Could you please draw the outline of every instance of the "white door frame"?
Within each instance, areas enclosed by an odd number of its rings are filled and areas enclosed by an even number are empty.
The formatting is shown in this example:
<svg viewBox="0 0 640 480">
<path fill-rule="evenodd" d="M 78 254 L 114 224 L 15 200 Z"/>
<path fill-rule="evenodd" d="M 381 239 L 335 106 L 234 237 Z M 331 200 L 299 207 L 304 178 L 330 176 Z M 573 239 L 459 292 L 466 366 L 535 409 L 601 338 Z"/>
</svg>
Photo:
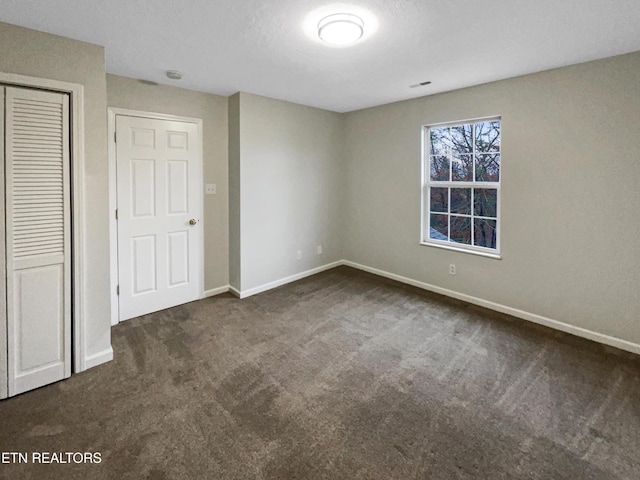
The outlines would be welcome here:
<svg viewBox="0 0 640 480">
<path fill-rule="evenodd" d="M 85 294 L 87 287 L 84 273 L 85 263 L 84 247 L 86 234 L 84 216 L 85 216 L 84 169 L 85 162 L 84 149 L 84 87 L 80 84 L 0 72 L 0 83 L 7 86 L 28 87 L 65 93 L 70 95 L 70 118 L 71 190 L 72 220 L 72 229 L 71 236 L 73 244 L 72 255 L 72 283 L 73 287 L 72 310 L 72 339 L 73 373 L 81 372 L 88 368 L 85 356 Z M 6 353 L 6 331 L 0 335 L 0 348 Z M 4 309 L 0 314 L 0 323 L 6 326 L 6 313 Z M 0 363 L 0 370 L 3 365 L 6 372 L 6 364 Z"/>
<path fill-rule="evenodd" d="M 117 292 L 118 282 L 118 226 L 115 214 L 117 207 L 117 164 L 115 131 L 116 133 L 116 117 L 120 115 L 181 122 L 197 124 L 198 133 L 198 143 L 196 147 L 200 158 L 199 179 L 195 187 L 201 192 L 198 196 L 197 217 L 201 219 L 201 226 L 198 237 L 200 260 L 198 275 L 199 279 L 199 299 L 204 298 L 204 223 L 203 172 L 204 165 L 203 150 L 203 120 L 198 118 L 120 108 L 108 107 L 108 146 L 109 168 L 109 203 L 110 221 L 109 225 L 110 237 L 110 260 L 111 310 L 111 324 L 115 325 L 120 322 L 119 313 L 119 301 Z"/>
</svg>

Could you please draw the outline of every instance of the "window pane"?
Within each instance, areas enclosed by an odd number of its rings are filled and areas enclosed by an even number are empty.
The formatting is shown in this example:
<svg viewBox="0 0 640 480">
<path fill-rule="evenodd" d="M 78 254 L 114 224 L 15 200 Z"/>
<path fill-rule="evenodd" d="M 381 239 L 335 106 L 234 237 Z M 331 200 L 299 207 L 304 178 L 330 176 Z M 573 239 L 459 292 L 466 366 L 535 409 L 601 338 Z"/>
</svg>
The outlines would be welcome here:
<svg viewBox="0 0 640 480">
<path fill-rule="evenodd" d="M 452 159 L 452 181 L 473 181 L 473 155 L 459 155 Z"/>
<path fill-rule="evenodd" d="M 476 156 L 476 181 L 481 182 L 499 182 L 500 166 L 500 154 L 480 154 Z"/>
<path fill-rule="evenodd" d="M 450 155 L 450 150 L 451 142 L 450 129 L 447 127 L 443 128 L 434 128 L 430 129 L 430 151 L 431 155 Z"/>
<path fill-rule="evenodd" d="M 462 249 L 479 252 L 473 246 L 497 250 L 498 195 L 501 178 L 501 120 L 471 120 L 463 125 L 424 127 L 428 130 L 423 137 L 424 141 L 429 143 L 423 165 L 429 171 L 425 173 L 426 188 L 423 192 L 424 209 L 428 219 L 428 229 L 424 234 L 424 240 L 457 245 Z"/>
<path fill-rule="evenodd" d="M 451 188 L 451 208 L 450 212 L 453 213 L 469 215 L 471 214 L 471 188 Z"/>
<path fill-rule="evenodd" d="M 435 212 L 448 212 L 448 188 L 439 188 L 432 187 L 430 190 L 430 211 Z"/>
<path fill-rule="evenodd" d="M 479 219 L 475 218 L 474 221 L 474 245 L 490 248 L 496 248 L 496 228 L 497 224 L 496 220 Z"/>
<path fill-rule="evenodd" d="M 429 238 L 433 239 L 440 240 L 448 241 L 448 215 L 430 214 L 430 227 Z"/>
<path fill-rule="evenodd" d="M 450 238 L 452 242 L 467 244 L 471 244 L 471 221 L 470 217 L 460 217 L 451 215 Z"/>
<path fill-rule="evenodd" d="M 475 144 L 476 152 L 497 152 L 500 148 L 500 123 L 498 120 L 493 122 L 489 122 L 479 123 L 475 125 Z"/>
<path fill-rule="evenodd" d="M 455 155 L 469 154 L 473 153 L 473 140 L 472 127 L 471 123 L 466 125 L 457 126 L 451 128 L 451 137 L 452 153 Z"/>
<path fill-rule="evenodd" d="M 474 215 L 488 217 L 497 217 L 497 189 L 474 189 Z"/>
<path fill-rule="evenodd" d="M 449 158 L 445 156 L 431 156 L 430 163 L 430 177 L 432 181 L 450 181 L 449 174 L 450 176 L 449 167 Z"/>
</svg>

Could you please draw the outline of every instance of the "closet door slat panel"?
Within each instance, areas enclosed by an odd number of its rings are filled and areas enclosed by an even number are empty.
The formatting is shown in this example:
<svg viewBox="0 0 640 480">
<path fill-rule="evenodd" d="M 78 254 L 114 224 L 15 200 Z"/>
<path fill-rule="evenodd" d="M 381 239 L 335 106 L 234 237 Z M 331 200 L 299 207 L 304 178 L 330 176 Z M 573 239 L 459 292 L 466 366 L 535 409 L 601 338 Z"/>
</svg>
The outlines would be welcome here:
<svg viewBox="0 0 640 480">
<path fill-rule="evenodd" d="M 14 395 L 71 376 L 71 286 L 70 253 L 69 102 L 66 94 L 10 87 L 5 87 L 5 171 L 7 335 L 8 396 Z"/>
</svg>

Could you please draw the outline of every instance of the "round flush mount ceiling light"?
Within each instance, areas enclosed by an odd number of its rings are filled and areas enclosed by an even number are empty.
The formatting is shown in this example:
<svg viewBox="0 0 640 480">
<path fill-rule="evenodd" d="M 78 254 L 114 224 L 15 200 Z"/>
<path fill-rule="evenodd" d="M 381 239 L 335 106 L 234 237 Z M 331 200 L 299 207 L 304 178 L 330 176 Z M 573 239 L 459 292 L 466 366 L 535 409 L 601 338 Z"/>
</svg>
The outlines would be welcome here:
<svg viewBox="0 0 640 480">
<path fill-rule="evenodd" d="M 182 72 L 175 70 L 167 70 L 166 72 L 166 76 L 170 79 L 174 80 L 178 80 L 182 79 L 183 75 Z"/>
<path fill-rule="evenodd" d="M 317 25 L 318 31 L 318 37 L 325 42 L 331 45 L 338 46 L 343 46 L 352 44 L 359 40 L 364 35 L 364 21 L 357 15 L 345 13 L 338 13 L 329 15 L 321 19 Z"/>
</svg>

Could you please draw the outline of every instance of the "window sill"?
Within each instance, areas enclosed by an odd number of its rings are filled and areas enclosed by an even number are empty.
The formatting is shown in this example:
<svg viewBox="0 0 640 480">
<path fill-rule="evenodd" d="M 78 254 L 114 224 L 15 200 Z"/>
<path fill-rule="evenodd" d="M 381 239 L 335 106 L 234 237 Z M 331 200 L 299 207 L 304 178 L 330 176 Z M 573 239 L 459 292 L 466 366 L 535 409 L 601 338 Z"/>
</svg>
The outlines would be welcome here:
<svg viewBox="0 0 640 480">
<path fill-rule="evenodd" d="M 502 256 L 498 253 L 493 253 L 475 250 L 468 249 L 444 244 L 421 241 L 419 245 L 430 247 L 434 247 L 447 250 L 463 253 L 486 257 L 501 260 Z"/>
</svg>

